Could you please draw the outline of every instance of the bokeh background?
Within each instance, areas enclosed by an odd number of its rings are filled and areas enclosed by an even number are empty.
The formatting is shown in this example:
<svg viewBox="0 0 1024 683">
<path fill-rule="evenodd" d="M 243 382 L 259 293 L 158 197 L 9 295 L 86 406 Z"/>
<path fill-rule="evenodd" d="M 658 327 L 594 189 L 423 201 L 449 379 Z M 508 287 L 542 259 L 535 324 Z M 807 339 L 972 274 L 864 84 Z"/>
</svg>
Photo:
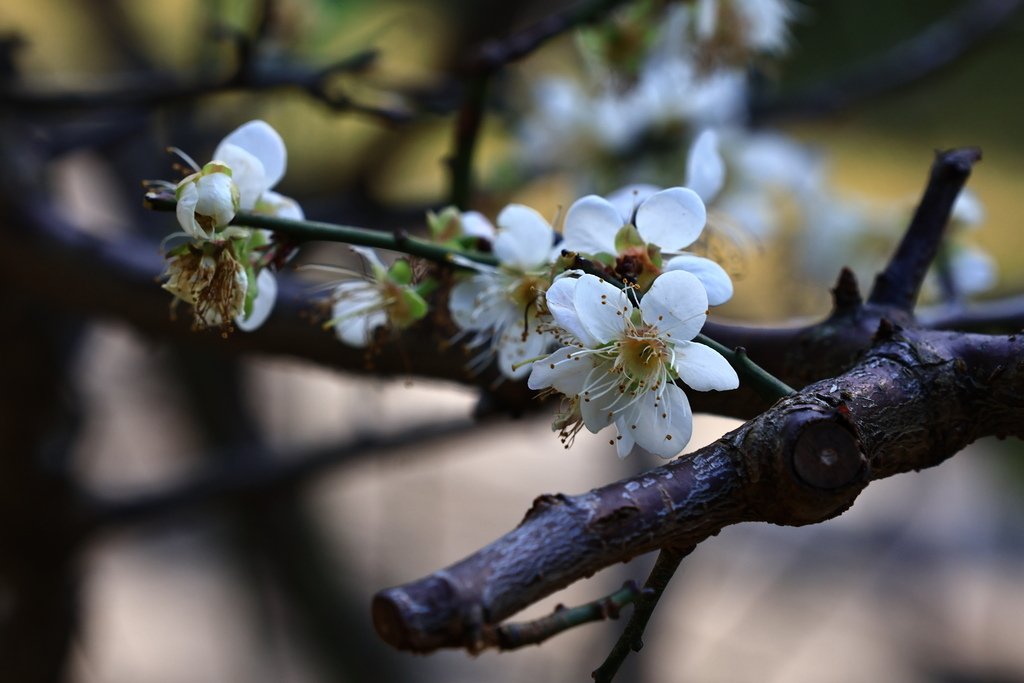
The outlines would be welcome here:
<svg viewBox="0 0 1024 683">
<path fill-rule="evenodd" d="M 603 438 L 584 434 L 566 451 L 548 428 L 548 415 L 472 422 L 479 393 L 453 384 L 347 376 L 297 359 L 237 356 L 139 334 L 127 320 L 87 318 L 47 305 L 43 314 L 70 327 L 64 384 L 79 417 L 59 463 L 88 490 L 106 498 L 146 496 L 226 464 L 245 469 L 243 445 L 257 443 L 284 459 L 334 451 L 333 464 L 290 484 L 131 519 L 82 548 L 74 583 L 77 607 L 68 679 L 77 683 L 240 681 L 586 681 L 617 636 L 621 621 L 585 626 L 533 649 L 471 658 L 457 651 L 418 658 L 390 650 L 373 635 L 368 603 L 376 590 L 427 574 L 466 555 L 514 526 L 537 494 L 576 493 L 657 464 L 652 456 L 617 461 Z M 265 59 L 324 65 L 373 47 L 380 51 L 372 71 L 338 76 L 330 86 L 364 104 L 414 113 L 412 122 L 392 126 L 371 115 L 332 109 L 301 91 L 224 92 L 148 108 L 51 110 L 28 127 L 51 154 L 41 178 L 56 210 L 90 234 L 112 239 L 133 234 L 156 243 L 175 228 L 173 217 L 141 208 L 141 179 L 177 177 L 163 148 L 173 143 L 203 160 L 224 134 L 253 117 L 268 120 L 289 144 L 289 171 L 279 190 L 300 200 L 309 218 L 357 224 L 414 227 L 425 208 L 444 204 L 457 64 L 470 48 L 553 11 L 550 3 L 243 1 L 5 0 L 0 6 L 5 58 L 28 87 L 51 92 L 208 80 L 229 73 L 237 57 L 236 41 L 259 30 L 266 7 L 273 8 L 260 49 Z M 647 632 L 644 650 L 619 673 L 622 681 L 1024 681 L 1024 525 L 1019 443 L 980 442 L 939 468 L 873 484 L 844 517 L 801 530 L 751 524 L 727 529 L 686 559 Z M 912 210 L 935 149 L 975 143 L 986 155 L 969 183 L 985 207 L 985 224 L 970 237 L 998 263 L 998 282 L 986 298 L 1024 289 L 1024 236 L 1019 229 L 1024 153 L 1022 72 L 1024 20 L 1019 14 L 950 66 L 899 89 L 836 111 L 779 124 L 822 158 L 839 192 L 887 205 L 896 225 Z M 924 30 L 964 2 L 801 2 L 788 53 L 763 74 L 773 93 L 800 92 Z M 574 199 L 572 170 L 527 177 L 516 170 L 517 124 L 529 109 L 527 87 L 540 73 L 581 73 L 574 40 L 564 36 L 508 69 L 498 82 L 480 146 L 476 206 L 492 215 L 508 201 L 524 201 L 550 217 Z M 756 247 L 736 267 L 736 297 L 720 313 L 729 318 L 774 322 L 828 311 L 827 283 L 809 280 L 792 264 L 805 237 L 794 233 Z M 595 598 L 647 573 L 651 556 L 601 573 L 530 610 L 525 617 Z M 712 440 L 737 422 L 700 417 L 692 449 Z M 302 255 L 306 262 L 330 261 L 342 252 L 324 248 Z M 4 299 L 15 297 L 16 284 L 3 278 Z M 0 102 L 5 117 L 26 116 Z M 0 595 L 0 611 L 18 596 Z"/>
</svg>

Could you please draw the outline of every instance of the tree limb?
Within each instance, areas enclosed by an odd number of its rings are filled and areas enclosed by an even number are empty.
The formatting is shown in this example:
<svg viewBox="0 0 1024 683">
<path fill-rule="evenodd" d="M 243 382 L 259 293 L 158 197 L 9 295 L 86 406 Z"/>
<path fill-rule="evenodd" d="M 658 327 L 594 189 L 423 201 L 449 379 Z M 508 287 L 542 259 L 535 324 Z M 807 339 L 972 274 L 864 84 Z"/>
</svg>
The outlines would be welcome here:
<svg viewBox="0 0 1024 683">
<path fill-rule="evenodd" d="M 937 153 L 926 189 L 907 230 L 885 269 L 877 276 L 868 301 L 873 304 L 894 307 L 909 312 L 916 302 L 922 282 L 939 249 L 954 202 L 970 174 L 973 164 L 981 160 L 981 151 L 977 148 L 962 148 Z"/>
<path fill-rule="evenodd" d="M 662 547 L 696 545 L 728 525 L 751 520 L 795 526 L 820 522 L 846 511 L 869 481 L 936 465 L 984 435 L 1024 435 L 1024 373 L 1022 337 L 985 337 L 943 332 L 906 330 L 882 323 L 877 347 L 845 375 L 812 384 L 709 446 L 669 464 L 577 496 L 545 495 L 538 498 L 518 528 L 459 562 L 422 579 L 378 593 L 373 602 L 373 618 L 380 637 L 397 648 L 426 653 L 444 647 L 473 647 L 472 635 L 565 586 L 610 565 Z"/>
</svg>

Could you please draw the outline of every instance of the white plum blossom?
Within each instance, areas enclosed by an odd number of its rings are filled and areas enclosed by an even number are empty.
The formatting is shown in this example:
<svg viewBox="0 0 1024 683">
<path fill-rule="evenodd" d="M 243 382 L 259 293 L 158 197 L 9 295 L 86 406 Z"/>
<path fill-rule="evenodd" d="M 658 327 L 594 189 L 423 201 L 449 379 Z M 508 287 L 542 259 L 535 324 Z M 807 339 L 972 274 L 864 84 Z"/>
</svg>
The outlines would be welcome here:
<svg viewBox="0 0 1024 683">
<path fill-rule="evenodd" d="M 263 120 L 253 120 L 242 125 L 226 136 L 215 149 L 214 159 L 227 165 L 233 170 L 233 179 L 238 189 L 241 210 L 254 210 L 264 193 L 272 189 L 283 177 L 286 169 L 287 155 L 285 144 L 275 129 Z"/>
<path fill-rule="evenodd" d="M 411 284 L 411 272 L 406 261 L 397 261 L 389 270 L 372 249 L 352 245 L 351 250 L 358 254 L 370 268 L 370 272 L 365 279 L 346 280 L 334 286 L 332 294 L 332 316 L 324 327 L 333 327 L 339 340 L 348 345 L 361 348 L 372 344 L 378 328 L 403 329 L 424 317 L 427 312 L 427 304 Z"/>
<path fill-rule="evenodd" d="M 223 232 L 234 218 L 239 206 L 239 191 L 232 178 L 233 173 L 231 168 L 225 164 L 211 161 L 201 169 L 181 180 L 175 188 L 176 208 L 176 216 L 184 232 L 194 240 L 212 241 L 217 234 Z M 226 234 L 221 240 L 231 236 Z"/>
<path fill-rule="evenodd" d="M 635 445 L 666 459 L 679 453 L 692 436 L 692 415 L 688 400 L 677 380 L 699 391 L 737 389 L 738 375 L 720 353 L 693 340 L 705 323 L 708 302 L 705 290 L 698 278 L 685 271 L 672 271 L 659 276 L 636 308 L 627 293 L 590 274 L 556 280 L 546 292 L 546 300 L 563 346 L 547 357 L 533 363 L 528 383 L 531 389 L 552 389 L 565 395 L 570 401 L 569 417 L 556 425 L 562 429 L 563 440 L 571 439 L 584 426 L 595 434 L 613 422 L 619 434 L 613 441 L 620 458 L 629 454 Z"/>
<path fill-rule="evenodd" d="M 170 278 L 165 287 L 179 298 L 196 306 L 197 327 L 225 325 L 232 320 L 238 329 L 251 332 L 267 319 L 275 303 L 278 287 L 270 265 L 274 255 L 269 254 L 271 235 L 268 231 L 229 225 L 240 209 L 295 220 L 304 220 L 304 214 L 298 203 L 271 190 L 285 173 L 287 153 L 281 136 L 267 122 L 256 120 L 242 125 L 222 140 L 215 151 L 213 160 L 200 169 L 187 155 L 175 149 L 196 171 L 175 185 L 176 215 L 184 233 L 193 243 L 173 249 L 169 254 L 166 275 Z M 233 262 L 233 278 L 239 280 L 238 287 L 212 287 L 218 279 L 206 276 L 213 272 L 227 272 L 221 263 L 225 257 Z M 216 268 L 202 267 L 214 252 Z M 238 292 L 242 293 L 242 304 L 238 304 Z"/>
<path fill-rule="evenodd" d="M 556 234 L 547 221 L 535 210 L 519 204 L 511 204 L 503 209 L 497 219 L 497 229 L 492 251 L 500 264 L 496 267 L 472 265 L 478 272 L 453 287 L 449 299 L 449 308 L 453 321 L 464 333 L 474 333 L 469 342 L 470 347 L 486 347 L 471 363 L 471 367 L 480 369 L 496 355 L 499 369 L 505 377 L 513 379 L 524 377 L 529 371 L 526 361 L 545 353 L 554 338 L 541 327 L 547 319 L 543 296 L 550 283 L 551 255 Z"/>
<path fill-rule="evenodd" d="M 719 305 L 731 298 L 733 291 L 732 282 L 725 270 L 712 260 L 682 251 L 697 240 L 705 225 L 707 216 L 704 204 L 696 192 L 688 188 L 676 187 L 654 192 L 640 201 L 635 210 L 627 213 L 622 210 L 623 203 L 617 200 L 618 205 L 595 194 L 578 199 L 567 212 L 564 227 L 563 249 L 590 255 L 607 254 L 617 258 L 620 266 L 626 258 L 635 262 L 630 267 L 653 276 L 663 271 L 680 270 L 690 272 L 703 283 L 711 305 Z M 659 261 L 662 253 L 677 255 L 662 266 Z M 650 247 L 656 247 L 658 251 L 652 255 Z"/>
</svg>

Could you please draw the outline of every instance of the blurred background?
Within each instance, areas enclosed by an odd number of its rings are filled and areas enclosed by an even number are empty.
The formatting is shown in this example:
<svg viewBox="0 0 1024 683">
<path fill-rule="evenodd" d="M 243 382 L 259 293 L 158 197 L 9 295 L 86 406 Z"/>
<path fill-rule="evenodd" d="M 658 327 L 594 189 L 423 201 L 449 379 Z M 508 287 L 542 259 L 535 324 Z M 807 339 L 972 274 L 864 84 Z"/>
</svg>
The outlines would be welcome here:
<svg viewBox="0 0 1024 683">
<path fill-rule="evenodd" d="M 219 346 L 140 332 L 133 320 L 86 298 L 122 294 L 53 291 L 60 274 L 14 228 L 23 202 L 103 243 L 137 251 L 141 270 L 157 262 L 160 239 L 176 229 L 173 216 L 144 210 L 140 180 L 180 178 L 164 148 L 175 144 L 203 162 L 225 134 L 254 117 L 270 122 L 288 143 L 289 171 L 277 190 L 300 201 L 308 218 L 370 227 L 422 229 L 424 210 L 449 203 L 448 159 L 467 53 L 559 9 L 552 3 L 249 1 L 6 0 L 0 4 L 0 108 L 6 230 L 22 266 L 0 275 L 0 304 L 8 321 L 3 369 L 2 571 L 0 649 L 38 679 L 83 683 L 235 681 L 588 681 L 624 622 L 585 625 L 536 648 L 472 658 L 454 651 L 419 658 L 389 649 L 374 635 L 368 609 L 374 592 L 446 566 L 511 529 L 541 492 L 577 493 L 659 464 L 652 455 L 617 460 L 604 437 L 584 433 L 565 451 L 541 415 L 473 421 L 480 392 L 454 383 L 351 375 L 282 354 L 239 355 L 239 333 Z M 529 204 L 551 219 L 581 193 L 611 191 L 630 182 L 683 183 L 688 145 L 703 126 L 719 126 L 730 179 L 760 173 L 780 180 L 750 200 L 732 180 L 704 248 L 725 258 L 737 288 L 721 317 L 768 323 L 827 313 L 830 283 L 844 263 L 857 267 L 863 285 L 896 243 L 918 197 L 935 149 L 979 144 L 986 155 L 968 184 L 980 209 L 963 217 L 956 244 L 983 255 L 955 293 L 933 284 L 929 304 L 950 307 L 1024 289 L 1019 180 L 1024 174 L 1023 18 L 1012 2 L 908 2 L 793 2 L 784 45 L 736 68 L 741 105 L 726 115 L 690 111 L 619 140 L 602 136 L 621 119 L 560 130 L 574 106 L 637 88 L 644 71 L 608 76 L 611 48 L 626 45 L 623 63 L 671 49 L 647 22 L 666 9 L 653 1 L 619 17 L 620 34 L 562 35 L 494 78 L 479 146 L 471 205 L 492 217 L 511 200 Z M 1024 653 L 1019 634 L 1024 606 L 1024 476 L 1019 443 L 984 441 L 938 468 L 872 484 L 847 514 L 826 524 L 797 529 L 750 525 L 728 528 L 686 559 L 648 629 L 644 649 L 619 673 L 622 681 L 1024 681 Z M 525 618 L 606 595 L 627 579 L 643 580 L 654 558 L 642 557 L 598 575 L 529 609 Z M 79 498 L 116 504 L 87 533 L 57 524 Z M 920 47 L 900 63 L 937 62 L 903 84 L 879 57 L 910 40 Z M 740 423 L 700 416 L 691 451 Z M 343 249 L 304 249 L 299 262 L 337 262 Z M 341 62 L 313 87 L 278 87 L 273 80 L 298 81 Z M 858 82 L 820 107 L 805 95 Z M 768 167 L 728 151 L 765 148 Z M 347 59 L 376 49 L 373 63 L 356 69 Z M 624 95 L 615 116 L 641 106 Z"/>
</svg>

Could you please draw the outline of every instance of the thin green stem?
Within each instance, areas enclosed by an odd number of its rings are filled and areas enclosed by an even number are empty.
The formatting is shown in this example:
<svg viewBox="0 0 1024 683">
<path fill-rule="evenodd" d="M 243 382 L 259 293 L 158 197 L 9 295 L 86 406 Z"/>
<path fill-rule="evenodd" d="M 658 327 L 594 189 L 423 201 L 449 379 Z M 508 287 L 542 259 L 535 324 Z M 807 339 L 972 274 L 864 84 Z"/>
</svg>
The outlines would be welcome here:
<svg viewBox="0 0 1024 683">
<path fill-rule="evenodd" d="M 635 601 L 633 613 L 623 632 L 602 664 L 591 675 L 597 683 L 610 683 L 631 650 L 639 652 L 643 645 L 642 638 L 646 627 L 661 597 L 684 557 L 688 555 L 696 546 L 690 546 L 683 548 L 666 547 L 662 549 L 659 554 L 639 598 Z"/>
<path fill-rule="evenodd" d="M 534 644 L 538 644 L 566 630 L 591 622 L 618 618 L 620 610 L 624 607 L 637 601 L 644 593 L 633 581 L 627 581 L 619 590 L 603 598 L 573 608 L 557 607 L 552 614 L 529 622 L 508 623 L 497 626 L 490 633 L 485 635 L 485 643 L 496 646 L 502 650 L 510 650 Z"/>
<path fill-rule="evenodd" d="M 702 334 L 698 334 L 694 340 L 715 350 L 722 355 L 738 373 L 751 383 L 753 389 L 766 399 L 774 400 L 794 394 L 795 390 L 751 360 L 742 346 L 732 350 L 718 342 Z"/>
<path fill-rule="evenodd" d="M 389 233 L 362 228 L 315 221 L 295 220 L 238 211 L 231 225 L 266 229 L 289 236 L 297 241 L 327 241 L 392 250 L 422 258 L 452 267 L 467 267 L 457 262 L 460 258 L 486 265 L 496 266 L 499 262 L 492 254 L 454 249 L 409 236 L 400 231 Z M 155 210 L 173 210 L 177 202 L 167 197 L 148 195 L 145 204 Z"/>
</svg>

